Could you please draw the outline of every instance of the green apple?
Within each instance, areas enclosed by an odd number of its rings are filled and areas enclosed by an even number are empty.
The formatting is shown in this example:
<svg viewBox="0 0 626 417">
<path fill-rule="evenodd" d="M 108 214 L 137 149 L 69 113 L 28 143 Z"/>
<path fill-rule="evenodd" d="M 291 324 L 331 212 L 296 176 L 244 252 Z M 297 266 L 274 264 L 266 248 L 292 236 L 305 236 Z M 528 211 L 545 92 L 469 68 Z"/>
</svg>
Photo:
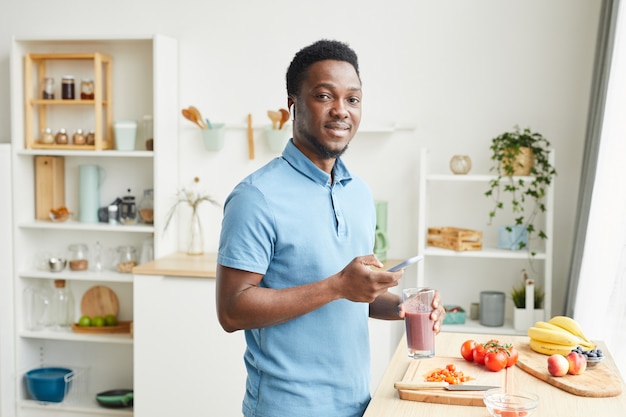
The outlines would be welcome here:
<svg viewBox="0 0 626 417">
<path fill-rule="evenodd" d="M 92 321 L 91 317 L 85 315 L 79 318 L 78 325 L 82 327 L 88 327 L 92 325 Z"/>
<path fill-rule="evenodd" d="M 99 316 L 95 316 L 97 317 L 93 317 L 92 321 L 92 325 L 96 327 L 102 327 L 105 325 L 105 321 L 103 317 Z"/>
<path fill-rule="evenodd" d="M 115 315 L 111 314 L 104 316 L 104 322 L 105 326 L 116 326 L 118 323 L 117 317 Z"/>
</svg>

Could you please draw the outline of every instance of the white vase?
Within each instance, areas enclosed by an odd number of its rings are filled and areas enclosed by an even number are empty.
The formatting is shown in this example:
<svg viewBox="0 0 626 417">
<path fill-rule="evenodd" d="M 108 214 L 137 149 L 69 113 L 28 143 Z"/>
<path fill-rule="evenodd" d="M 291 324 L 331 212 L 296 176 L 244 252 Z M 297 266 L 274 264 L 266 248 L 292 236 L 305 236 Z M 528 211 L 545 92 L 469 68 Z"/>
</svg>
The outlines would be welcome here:
<svg viewBox="0 0 626 417">
<path fill-rule="evenodd" d="M 544 321 L 544 309 L 536 309 L 514 308 L 514 314 L 513 321 L 514 329 L 519 332 L 524 332 L 524 333 L 538 321 Z"/>
</svg>

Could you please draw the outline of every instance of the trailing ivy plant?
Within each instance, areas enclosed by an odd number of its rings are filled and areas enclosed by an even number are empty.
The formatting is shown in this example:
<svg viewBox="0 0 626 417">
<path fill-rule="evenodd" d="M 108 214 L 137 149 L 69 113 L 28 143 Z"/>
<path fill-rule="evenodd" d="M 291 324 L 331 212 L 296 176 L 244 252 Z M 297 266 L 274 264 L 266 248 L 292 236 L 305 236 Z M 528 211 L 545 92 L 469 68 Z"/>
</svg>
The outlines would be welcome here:
<svg viewBox="0 0 626 417">
<path fill-rule="evenodd" d="M 497 173 L 496 177 L 489 182 L 489 190 L 485 192 L 486 196 L 493 198 L 495 207 L 489 213 L 489 224 L 491 224 L 496 215 L 497 211 L 505 208 L 502 199 L 503 193 L 509 193 L 512 198 L 511 203 L 515 225 L 524 226 L 528 233 L 528 240 L 535 235 L 542 239 L 548 238 L 544 230 L 536 228 L 534 224 L 537 214 L 546 210 L 545 203 L 546 190 L 551 184 L 556 175 L 556 171 L 549 161 L 550 147 L 550 142 L 539 133 L 533 132 L 528 128 L 520 130 L 519 126 L 515 126 L 513 132 L 506 132 L 492 139 L 491 150 L 491 158 L 493 165 L 489 171 Z M 518 176 L 513 176 L 520 163 L 515 160 L 522 152 L 522 148 L 529 148 L 534 158 L 534 163 L 528 177 Z M 531 212 L 526 212 L 526 204 L 527 199 L 533 202 Z M 519 242 L 520 250 L 526 247 L 525 242 Z M 510 226 L 506 229 L 512 231 Z M 533 257 L 535 252 L 530 252 Z"/>
</svg>

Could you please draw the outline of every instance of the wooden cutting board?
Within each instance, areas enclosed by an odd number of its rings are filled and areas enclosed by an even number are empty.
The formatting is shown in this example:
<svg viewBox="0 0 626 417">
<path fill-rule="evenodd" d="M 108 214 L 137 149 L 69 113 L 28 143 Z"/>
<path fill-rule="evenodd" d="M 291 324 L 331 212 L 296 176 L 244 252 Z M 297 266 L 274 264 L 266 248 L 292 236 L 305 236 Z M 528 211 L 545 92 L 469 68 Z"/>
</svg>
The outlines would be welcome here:
<svg viewBox="0 0 626 417">
<path fill-rule="evenodd" d="M 595 367 L 586 369 L 586 371 L 579 375 L 568 375 L 561 377 L 554 377 L 550 375 L 547 369 L 547 360 L 548 356 L 533 351 L 530 347 L 528 343 L 520 343 L 515 345 L 519 352 L 519 359 L 516 365 L 526 372 L 552 385 L 572 394 L 585 397 L 610 397 L 620 395 L 622 391 L 622 383 L 619 377 L 603 362 L 599 363 Z"/>
<path fill-rule="evenodd" d="M 412 360 L 401 382 L 425 382 L 424 376 L 430 374 L 434 369 L 443 368 L 449 364 L 454 364 L 456 368 L 474 379 L 464 384 L 485 385 L 506 387 L 508 375 L 515 369 L 507 369 L 497 372 L 491 372 L 484 366 L 469 362 L 457 357 L 435 357 L 427 359 Z M 398 393 L 400 399 L 421 402 L 469 406 L 484 406 L 483 397 L 485 391 L 449 391 L 442 389 L 404 390 L 399 388 Z"/>
<path fill-rule="evenodd" d="M 81 300 L 81 314 L 93 317 L 99 316 L 103 317 L 110 314 L 117 316 L 119 309 L 119 302 L 115 292 L 108 287 L 100 285 L 97 285 L 86 291 Z"/>
</svg>

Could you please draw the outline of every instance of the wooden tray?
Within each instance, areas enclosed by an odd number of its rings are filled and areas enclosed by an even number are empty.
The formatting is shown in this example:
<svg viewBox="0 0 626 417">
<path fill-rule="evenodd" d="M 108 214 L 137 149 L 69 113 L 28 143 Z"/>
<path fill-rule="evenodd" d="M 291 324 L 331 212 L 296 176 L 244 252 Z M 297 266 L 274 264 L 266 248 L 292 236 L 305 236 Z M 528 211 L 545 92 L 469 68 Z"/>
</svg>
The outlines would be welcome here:
<svg viewBox="0 0 626 417">
<path fill-rule="evenodd" d="M 568 375 L 561 377 L 554 377 L 550 375 L 547 369 L 547 360 L 548 356 L 535 352 L 531 349 L 528 343 L 515 344 L 520 356 L 516 365 L 526 372 L 554 386 L 572 394 L 585 397 L 611 397 L 620 395 L 622 392 L 622 383 L 619 377 L 604 363 L 608 358 L 603 361 L 592 368 L 587 368 L 586 371 L 579 375 Z"/>
<path fill-rule="evenodd" d="M 428 359 L 412 360 L 401 382 L 424 382 L 424 375 L 429 374 L 433 370 L 437 368 L 443 368 L 449 364 L 454 364 L 457 368 L 465 374 L 475 379 L 465 384 L 484 385 L 506 387 L 508 374 L 515 369 L 507 369 L 497 372 L 491 372 L 484 366 L 469 362 L 457 357 L 436 357 Z M 484 407 L 483 396 L 485 391 L 449 391 L 441 389 L 408 390 L 398 389 L 399 398 L 405 400 L 453 405 L 474 406 L 479 406 Z"/>
<path fill-rule="evenodd" d="M 131 321 L 121 321 L 115 326 L 103 326 L 99 327 L 89 326 L 80 326 L 76 323 L 72 323 L 71 327 L 73 331 L 77 333 L 92 334 L 117 334 L 130 333 Z"/>
</svg>

